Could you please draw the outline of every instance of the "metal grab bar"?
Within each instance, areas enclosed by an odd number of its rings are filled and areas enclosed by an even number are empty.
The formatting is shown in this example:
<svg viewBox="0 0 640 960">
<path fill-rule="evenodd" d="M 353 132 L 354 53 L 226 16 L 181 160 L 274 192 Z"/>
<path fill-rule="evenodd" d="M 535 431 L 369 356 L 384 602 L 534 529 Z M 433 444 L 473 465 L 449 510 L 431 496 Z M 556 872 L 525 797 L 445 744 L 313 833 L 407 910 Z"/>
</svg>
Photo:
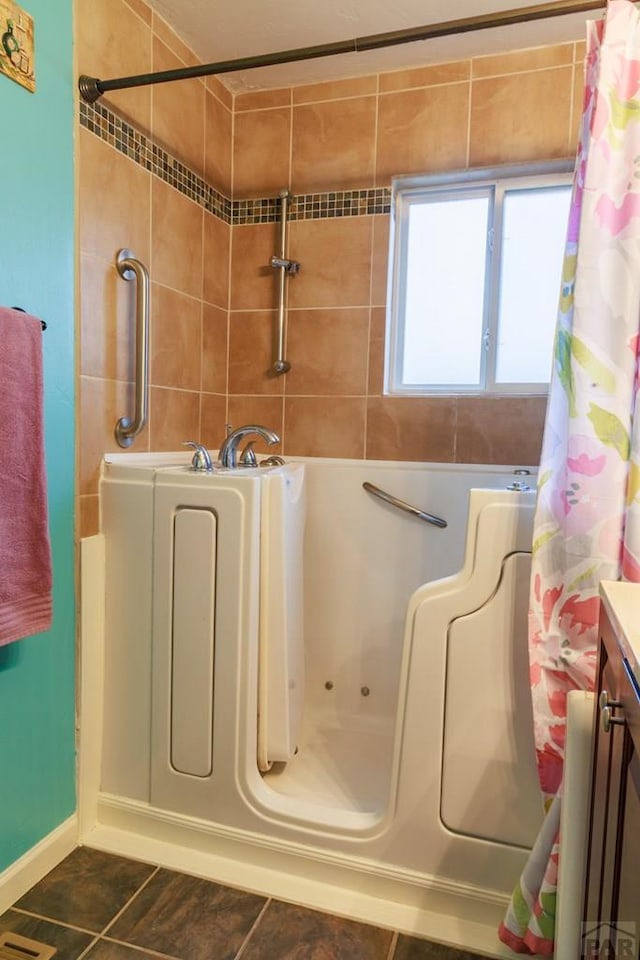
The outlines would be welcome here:
<svg viewBox="0 0 640 960">
<path fill-rule="evenodd" d="M 410 504 L 392 495 L 378 487 L 370 483 L 365 481 L 362 485 L 365 490 L 380 499 L 424 521 L 441 528 L 446 528 L 448 524 L 445 520 L 425 512 Z"/>
<path fill-rule="evenodd" d="M 129 447 L 145 425 L 148 413 L 149 319 L 149 275 L 145 266 L 128 249 L 123 249 L 118 252 L 116 259 L 116 267 L 121 277 L 128 281 L 136 279 L 136 335 L 135 390 L 135 414 L 133 420 L 124 416 L 118 420 L 115 429 L 115 439 L 121 447 Z"/>
<path fill-rule="evenodd" d="M 284 189 L 279 194 L 281 202 L 280 231 L 280 244 L 279 255 L 271 257 L 270 265 L 275 269 L 279 269 L 278 300 L 278 311 L 276 337 L 276 358 L 272 367 L 272 373 L 277 376 L 289 371 L 291 365 L 284 357 L 285 313 L 285 287 L 287 275 L 295 275 L 300 267 L 299 262 L 288 259 L 286 255 L 287 239 L 288 205 L 290 194 L 288 190 Z"/>
</svg>

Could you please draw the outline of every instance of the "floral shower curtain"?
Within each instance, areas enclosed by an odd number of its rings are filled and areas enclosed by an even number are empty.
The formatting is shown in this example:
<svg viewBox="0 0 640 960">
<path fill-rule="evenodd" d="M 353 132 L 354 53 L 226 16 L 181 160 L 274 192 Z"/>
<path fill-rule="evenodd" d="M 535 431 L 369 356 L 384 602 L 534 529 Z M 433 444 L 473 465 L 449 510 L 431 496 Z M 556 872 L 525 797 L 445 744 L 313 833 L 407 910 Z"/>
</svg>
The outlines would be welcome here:
<svg viewBox="0 0 640 960">
<path fill-rule="evenodd" d="M 638 347 L 640 336 L 640 16 L 629 0 L 609 0 L 605 21 L 588 23 L 584 108 L 565 255 L 552 378 L 539 476 L 533 545 L 529 629 L 530 662 L 537 762 L 547 815 L 498 935 L 517 953 L 553 954 L 561 786 L 564 751 L 567 691 L 594 688 L 600 580 L 621 578 L 640 582 L 640 411 L 638 405 Z"/>
</svg>

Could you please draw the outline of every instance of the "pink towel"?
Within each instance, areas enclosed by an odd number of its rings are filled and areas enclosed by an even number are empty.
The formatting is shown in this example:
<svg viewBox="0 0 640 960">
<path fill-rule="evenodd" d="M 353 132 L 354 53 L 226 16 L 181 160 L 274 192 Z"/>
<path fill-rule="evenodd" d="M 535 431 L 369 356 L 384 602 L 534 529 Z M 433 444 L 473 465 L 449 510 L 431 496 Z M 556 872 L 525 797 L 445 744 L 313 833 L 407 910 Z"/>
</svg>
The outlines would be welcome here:
<svg viewBox="0 0 640 960">
<path fill-rule="evenodd" d="M 51 575 L 51 555 L 48 529 L 43 420 L 42 325 L 37 318 L 10 308 L 0 307 L 0 646 L 50 628 L 52 618 Z"/>
</svg>

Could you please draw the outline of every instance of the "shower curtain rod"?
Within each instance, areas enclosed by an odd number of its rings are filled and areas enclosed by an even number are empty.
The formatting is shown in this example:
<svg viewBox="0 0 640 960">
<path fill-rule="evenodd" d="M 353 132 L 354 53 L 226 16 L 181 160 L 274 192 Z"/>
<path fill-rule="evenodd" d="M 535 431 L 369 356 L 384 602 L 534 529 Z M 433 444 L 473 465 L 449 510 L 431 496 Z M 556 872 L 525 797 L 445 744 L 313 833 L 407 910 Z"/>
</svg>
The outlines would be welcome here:
<svg viewBox="0 0 640 960">
<path fill-rule="evenodd" d="M 433 24 L 347 40 L 267 54 L 109 80 L 102 80 L 85 75 L 79 77 L 79 87 L 82 98 L 92 104 L 103 94 L 110 91 L 171 81 L 196 78 L 225 73 L 348 53 L 354 53 L 417 41 L 549 18 L 570 14 L 602 9 L 606 6 L 607 0 L 557 0 L 553 2 Z"/>
</svg>

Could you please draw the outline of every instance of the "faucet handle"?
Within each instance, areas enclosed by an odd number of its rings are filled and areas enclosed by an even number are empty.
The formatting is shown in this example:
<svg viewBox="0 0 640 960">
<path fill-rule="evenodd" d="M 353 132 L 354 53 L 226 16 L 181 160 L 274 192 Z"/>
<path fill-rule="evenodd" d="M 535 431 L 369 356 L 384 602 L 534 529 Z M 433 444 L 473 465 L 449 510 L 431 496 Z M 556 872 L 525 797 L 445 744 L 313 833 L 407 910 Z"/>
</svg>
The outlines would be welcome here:
<svg viewBox="0 0 640 960">
<path fill-rule="evenodd" d="M 255 441 L 249 441 L 244 448 L 239 458 L 239 463 L 245 467 L 255 467 L 258 465 L 255 452 L 253 448 Z"/>
<path fill-rule="evenodd" d="M 193 456 L 191 470 L 198 472 L 213 472 L 213 466 L 209 452 L 204 445 L 195 441 L 190 440 L 183 442 L 184 446 L 192 447 L 195 451 Z"/>
</svg>

